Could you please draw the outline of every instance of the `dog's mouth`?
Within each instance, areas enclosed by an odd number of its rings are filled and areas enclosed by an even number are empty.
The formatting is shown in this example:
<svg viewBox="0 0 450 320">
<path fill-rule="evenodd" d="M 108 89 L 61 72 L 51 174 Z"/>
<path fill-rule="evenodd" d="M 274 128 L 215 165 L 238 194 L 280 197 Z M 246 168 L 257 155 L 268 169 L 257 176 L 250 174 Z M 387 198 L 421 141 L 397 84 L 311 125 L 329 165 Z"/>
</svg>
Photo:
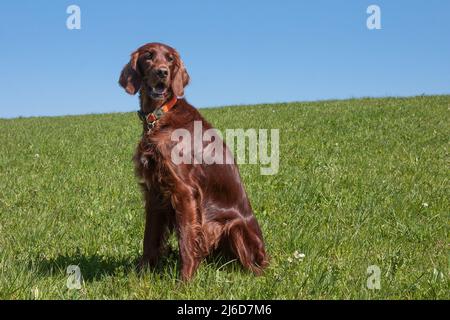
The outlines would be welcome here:
<svg viewBox="0 0 450 320">
<path fill-rule="evenodd" d="M 148 86 L 148 90 L 149 88 L 148 94 L 152 99 L 157 100 L 161 100 L 167 97 L 168 93 L 168 88 L 166 84 L 162 82 L 158 82 L 155 86 Z"/>
</svg>

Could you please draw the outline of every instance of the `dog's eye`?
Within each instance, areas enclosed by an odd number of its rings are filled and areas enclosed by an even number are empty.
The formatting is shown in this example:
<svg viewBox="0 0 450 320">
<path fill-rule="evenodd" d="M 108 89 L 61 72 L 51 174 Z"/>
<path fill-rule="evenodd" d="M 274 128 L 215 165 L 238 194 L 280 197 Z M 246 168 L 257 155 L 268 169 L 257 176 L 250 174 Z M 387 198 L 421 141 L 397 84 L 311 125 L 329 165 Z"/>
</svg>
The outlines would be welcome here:
<svg viewBox="0 0 450 320">
<path fill-rule="evenodd" d="M 153 53 L 151 52 L 146 52 L 144 57 L 145 57 L 146 60 L 152 60 L 153 58 Z"/>
<path fill-rule="evenodd" d="M 174 61 L 174 57 L 172 56 L 168 56 L 168 58 L 167 58 L 169 62 L 173 62 Z"/>
</svg>

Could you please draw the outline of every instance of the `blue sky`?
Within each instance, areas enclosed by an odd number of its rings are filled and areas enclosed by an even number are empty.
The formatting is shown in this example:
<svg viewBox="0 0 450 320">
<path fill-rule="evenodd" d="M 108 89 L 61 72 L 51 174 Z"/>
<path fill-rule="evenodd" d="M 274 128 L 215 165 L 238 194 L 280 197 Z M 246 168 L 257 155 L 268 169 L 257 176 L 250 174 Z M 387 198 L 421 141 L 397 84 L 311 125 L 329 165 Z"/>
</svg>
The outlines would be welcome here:
<svg viewBox="0 0 450 320">
<path fill-rule="evenodd" d="M 134 49 L 145 42 L 164 42 L 177 48 L 186 64 L 192 81 L 186 92 L 187 99 L 198 108 L 235 104 L 294 101 L 371 96 L 435 94 L 450 93 L 450 0 L 379 0 L 239 1 L 233 0 L 159 1 L 13 1 L 0 3 L 0 42 L 1 48 L 0 71 L 0 117 L 97 113 L 137 110 L 138 106 L 137 96 L 128 96 L 117 84 L 119 73 Z M 382 30 L 370 30 L 366 29 L 367 7 L 375 3 L 381 7 Z M 66 9 L 71 3 L 81 7 L 81 30 L 67 30 L 66 25 Z"/>
</svg>

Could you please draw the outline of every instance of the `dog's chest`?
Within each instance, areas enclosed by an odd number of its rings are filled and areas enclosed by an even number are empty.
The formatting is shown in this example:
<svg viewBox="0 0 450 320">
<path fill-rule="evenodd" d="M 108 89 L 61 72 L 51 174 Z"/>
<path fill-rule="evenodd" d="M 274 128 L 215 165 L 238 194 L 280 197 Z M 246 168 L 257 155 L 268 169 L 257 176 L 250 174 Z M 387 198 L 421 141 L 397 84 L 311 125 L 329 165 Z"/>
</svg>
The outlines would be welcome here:
<svg viewBox="0 0 450 320">
<path fill-rule="evenodd" d="M 141 142 L 135 155 L 134 160 L 136 168 L 136 173 L 141 183 L 145 184 L 149 190 L 164 194 L 169 194 L 168 188 L 172 179 L 170 172 L 167 167 L 169 159 L 166 159 L 162 150 L 155 144 L 144 141 Z"/>
</svg>

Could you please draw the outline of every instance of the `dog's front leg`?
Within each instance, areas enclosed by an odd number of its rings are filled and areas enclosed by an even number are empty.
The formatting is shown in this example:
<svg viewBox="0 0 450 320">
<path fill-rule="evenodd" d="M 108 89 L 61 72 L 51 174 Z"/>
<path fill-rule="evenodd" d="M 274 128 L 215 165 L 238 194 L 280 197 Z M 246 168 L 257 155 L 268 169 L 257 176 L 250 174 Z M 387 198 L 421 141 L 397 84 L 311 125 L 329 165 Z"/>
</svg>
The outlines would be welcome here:
<svg viewBox="0 0 450 320">
<path fill-rule="evenodd" d="M 168 229 L 168 217 L 169 213 L 167 208 L 157 201 L 157 198 L 153 196 L 150 192 L 146 191 L 144 192 L 145 198 L 145 203 L 146 219 L 143 246 L 143 255 L 138 267 L 142 268 L 147 266 L 154 267 L 157 263 L 162 253 L 166 240 Z"/>
<path fill-rule="evenodd" d="M 176 213 L 176 219 L 178 238 L 179 249 L 181 261 L 181 279 L 184 281 L 190 280 L 196 271 L 205 254 L 203 246 L 204 242 L 203 235 L 201 228 L 201 223 L 198 219 L 197 212 L 197 206 L 195 200 L 191 198 L 181 198 L 173 197 L 175 198 L 173 202 Z"/>
</svg>

